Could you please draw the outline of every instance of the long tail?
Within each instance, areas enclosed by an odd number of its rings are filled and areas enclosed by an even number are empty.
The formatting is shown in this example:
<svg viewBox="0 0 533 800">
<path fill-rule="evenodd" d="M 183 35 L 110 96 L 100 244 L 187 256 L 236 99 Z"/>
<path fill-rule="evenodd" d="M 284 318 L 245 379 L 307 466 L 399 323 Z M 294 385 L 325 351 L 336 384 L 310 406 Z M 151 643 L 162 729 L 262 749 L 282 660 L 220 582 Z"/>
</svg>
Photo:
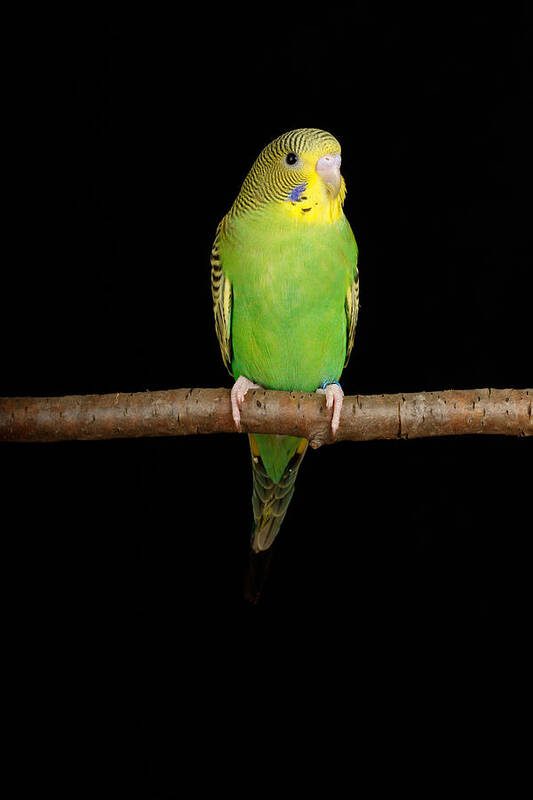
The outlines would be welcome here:
<svg viewBox="0 0 533 800">
<path fill-rule="evenodd" d="M 253 488 L 252 501 L 254 516 L 254 526 L 252 532 L 248 566 L 244 581 L 244 595 L 251 603 L 256 604 L 260 597 L 269 572 L 273 553 L 271 546 L 281 526 L 294 491 L 296 477 L 307 448 L 308 440 L 291 437 L 261 436 L 263 454 L 269 461 L 271 470 L 277 469 L 280 479 L 276 482 L 268 475 L 264 460 L 261 456 L 257 436 L 249 435 L 253 474 Z M 286 448 L 290 448 L 280 464 L 279 458 Z"/>
<path fill-rule="evenodd" d="M 252 550 L 257 554 L 270 548 L 281 526 L 294 491 L 296 477 L 307 448 L 308 443 L 306 439 L 300 439 L 278 482 L 274 482 L 269 476 L 259 450 L 256 438 L 252 435 L 249 436 L 252 460 L 253 476 L 253 488 L 252 501 L 255 524 L 252 533 Z"/>
</svg>

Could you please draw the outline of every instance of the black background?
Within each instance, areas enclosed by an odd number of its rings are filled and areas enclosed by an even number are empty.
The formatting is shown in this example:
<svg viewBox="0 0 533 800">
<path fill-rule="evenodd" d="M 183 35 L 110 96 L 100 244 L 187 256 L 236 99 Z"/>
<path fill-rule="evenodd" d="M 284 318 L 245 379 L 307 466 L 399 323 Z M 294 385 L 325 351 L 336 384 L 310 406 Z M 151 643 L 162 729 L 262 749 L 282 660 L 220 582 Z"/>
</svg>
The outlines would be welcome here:
<svg viewBox="0 0 533 800">
<path fill-rule="evenodd" d="M 184 14 L 35 18 L 13 28 L 6 105 L 6 259 L 3 266 L 2 395 L 59 395 L 229 385 L 213 330 L 208 258 L 217 223 L 229 207 L 260 148 L 284 131 L 303 125 L 328 129 L 341 141 L 348 194 L 345 210 L 360 246 L 361 309 L 354 351 L 342 383 L 347 394 L 531 385 L 531 184 L 527 171 L 531 10 L 527 4 L 511 4 L 507 10 L 378 10 L 376 3 L 316 15 L 277 8 L 260 20 L 202 9 Z M 340 444 L 307 454 L 274 554 L 271 574 L 259 606 L 251 609 L 241 596 L 251 523 L 251 478 L 246 437 L 222 435 L 174 439 L 3 446 L 4 502 L 17 521 L 5 527 L 10 617 L 23 675 L 35 659 L 50 666 L 57 697 L 85 698 L 105 730 L 113 719 L 118 740 L 131 728 L 138 742 L 123 762 L 124 772 L 149 778 L 145 796 L 161 796 L 172 753 L 161 730 L 180 730 L 180 707 L 193 692 L 198 711 L 188 729 L 189 743 L 202 739 L 204 698 L 233 697 L 225 676 L 238 651 L 241 665 L 231 674 L 251 687 L 248 723 L 271 681 L 302 655 L 311 675 L 324 660 L 345 685 L 365 686 L 378 673 L 386 687 L 401 665 L 423 652 L 421 673 L 434 661 L 463 666 L 476 653 L 496 654 L 516 643 L 531 529 L 531 442 L 500 437 Z M 37 705 L 46 693 L 46 681 L 34 691 Z M 114 715 L 120 699 L 128 712 Z M 100 753 L 95 764 L 115 760 Z"/>
</svg>

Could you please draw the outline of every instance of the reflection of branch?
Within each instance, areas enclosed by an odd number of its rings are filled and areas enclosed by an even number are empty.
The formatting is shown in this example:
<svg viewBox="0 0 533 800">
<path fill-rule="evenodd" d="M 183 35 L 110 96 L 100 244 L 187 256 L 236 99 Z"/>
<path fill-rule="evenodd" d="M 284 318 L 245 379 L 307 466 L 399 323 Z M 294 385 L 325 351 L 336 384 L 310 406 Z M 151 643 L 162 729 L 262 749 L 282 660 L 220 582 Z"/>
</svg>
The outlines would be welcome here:
<svg viewBox="0 0 533 800">
<path fill-rule="evenodd" d="M 178 389 L 165 391 L 39 398 L 0 398 L 0 441 L 36 442 L 165 436 L 235 432 L 231 411 L 229 389 Z M 475 389 L 383 395 L 358 395 L 345 397 L 336 441 L 406 438 L 474 434 L 533 435 L 532 407 L 533 389 Z M 246 395 L 241 418 L 243 431 L 297 435 L 307 438 L 315 448 L 332 442 L 329 423 L 331 413 L 325 409 L 325 395 L 260 390 L 252 390 Z"/>
</svg>

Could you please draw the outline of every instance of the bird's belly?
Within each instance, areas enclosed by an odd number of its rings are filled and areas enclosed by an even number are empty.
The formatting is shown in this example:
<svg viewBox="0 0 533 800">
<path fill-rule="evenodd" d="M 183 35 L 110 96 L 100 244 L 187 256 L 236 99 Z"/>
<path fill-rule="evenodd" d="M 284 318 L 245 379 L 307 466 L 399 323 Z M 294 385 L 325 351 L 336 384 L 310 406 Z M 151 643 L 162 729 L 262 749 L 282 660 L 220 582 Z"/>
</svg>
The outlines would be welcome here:
<svg viewBox="0 0 533 800">
<path fill-rule="evenodd" d="M 302 391 L 314 391 L 327 379 L 337 379 L 341 374 L 344 362 L 346 343 L 346 324 L 344 310 L 344 298 L 341 292 L 326 293 L 318 288 L 298 286 L 298 291 L 292 282 L 276 281 L 275 290 L 271 291 L 267 280 L 252 292 L 235 286 L 232 324 L 233 360 L 234 376 L 243 375 L 267 388 Z"/>
</svg>

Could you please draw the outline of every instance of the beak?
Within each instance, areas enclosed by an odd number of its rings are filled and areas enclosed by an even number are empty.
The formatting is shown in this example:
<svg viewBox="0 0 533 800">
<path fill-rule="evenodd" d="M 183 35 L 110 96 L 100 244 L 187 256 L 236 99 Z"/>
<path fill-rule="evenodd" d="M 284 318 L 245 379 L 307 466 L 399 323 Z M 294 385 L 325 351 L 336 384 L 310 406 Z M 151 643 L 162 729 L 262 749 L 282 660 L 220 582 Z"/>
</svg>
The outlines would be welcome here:
<svg viewBox="0 0 533 800">
<path fill-rule="evenodd" d="M 338 195 L 341 185 L 341 176 L 340 172 L 341 158 L 340 153 L 332 153 L 323 156 L 317 160 L 315 169 L 325 183 L 329 192 L 335 197 Z"/>
</svg>

